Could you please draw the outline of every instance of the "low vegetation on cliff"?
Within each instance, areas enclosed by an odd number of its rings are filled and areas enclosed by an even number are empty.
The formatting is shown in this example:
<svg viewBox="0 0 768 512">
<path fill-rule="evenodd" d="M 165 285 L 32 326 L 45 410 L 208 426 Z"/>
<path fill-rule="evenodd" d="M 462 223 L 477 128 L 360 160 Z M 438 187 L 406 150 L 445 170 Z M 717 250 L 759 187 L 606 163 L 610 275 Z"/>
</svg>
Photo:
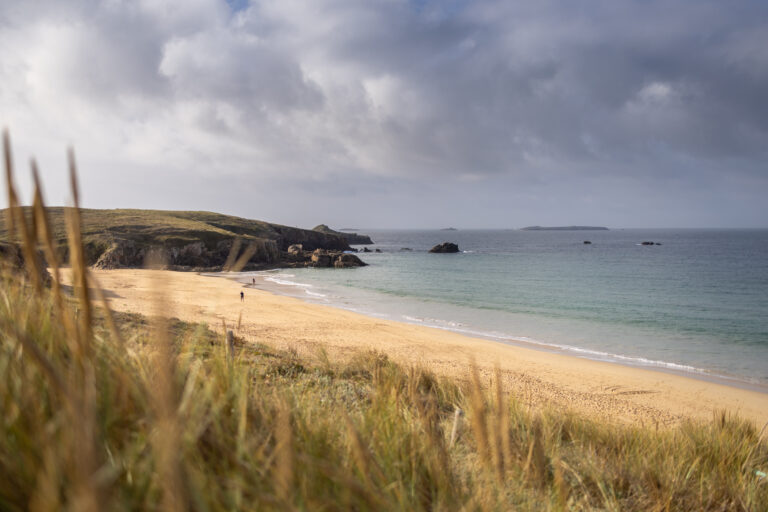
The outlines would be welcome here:
<svg viewBox="0 0 768 512">
<path fill-rule="evenodd" d="M 219 268 L 224 267 L 235 243 L 239 244 L 240 254 L 250 249 L 249 264 L 280 264 L 287 249 L 291 244 L 300 244 L 309 251 L 317 249 L 340 251 L 350 249 L 347 241 L 338 235 L 280 225 L 209 212 L 124 209 L 107 210 L 81 209 L 83 246 L 87 264 L 103 268 L 134 267 L 142 266 L 146 257 L 154 251 L 172 267 L 203 268 Z M 67 207 L 48 207 L 46 211 L 50 220 L 53 240 L 61 258 L 67 258 L 65 219 Z M 0 240 L 8 240 L 6 213 L 0 221 Z M 31 208 L 23 208 L 25 217 L 31 218 Z"/>
</svg>

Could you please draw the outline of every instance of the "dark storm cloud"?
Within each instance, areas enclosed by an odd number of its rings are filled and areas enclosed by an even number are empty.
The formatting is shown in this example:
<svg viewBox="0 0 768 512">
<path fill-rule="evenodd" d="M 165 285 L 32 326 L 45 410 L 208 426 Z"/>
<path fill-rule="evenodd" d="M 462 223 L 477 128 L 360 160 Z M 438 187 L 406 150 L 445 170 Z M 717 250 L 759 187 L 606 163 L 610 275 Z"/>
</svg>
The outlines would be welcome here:
<svg viewBox="0 0 768 512">
<path fill-rule="evenodd" d="M 0 42 L 5 50 L 0 57 L 0 121 L 16 133 L 21 147 L 44 157 L 58 153 L 65 143 L 75 144 L 103 188 L 93 191 L 109 203 L 109 173 L 130 168 L 165 177 L 186 175 L 199 185 L 222 179 L 245 191 L 272 182 L 304 199 L 314 190 L 345 190 L 370 198 L 377 187 L 405 205 L 414 189 L 456 199 L 469 189 L 489 197 L 489 218 L 505 207 L 505 187 L 514 187 L 517 202 L 533 206 L 546 190 L 558 202 L 593 219 L 602 207 L 596 187 L 620 199 L 638 191 L 661 193 L 660 204 L 672 205 L 687 188 L 698 199 L 685 202 L 692 218 L 714 197 L 700 190 L 727 190 L 733 195 L 720 201 L 739 223 L 762 208 L 747 202 L 768 189 L 768 6 L 763 1 L 532 1 L 280 0 L 227 1 L 211 0 L 74 1 L 0 4 Z M 147 201 L 147 191 L 127 188 L 120 198 Z M 428 182 L 437 178 L 446 183 L 438 192 Z M 295 211 L 296 220 L 310 215 Z"/>
<path fill-rule="evenodd" d="M 766 77 L 768 32 L 765 7 L 757 3 L 726 9 L 720 4 L 683 2 L 593 3 L 544 2 L 533 5 L 503 2 L 496 4 L 474 4 L 455 18 L 435 23 L 425 19 L 389 13 L 393 23 L 383 23 L 370 32 L 356 31 L 346 37 L 337 54 L 366 68 L 371 75 L 391 74 L 403 81 L 403 88 L 421 100 L 424 115 L 409 125 L 386 133 L 400 145 L 433 149 L 427 154 L 444 153 L 448 168 L 469 172 L 508 171 L 522 164 L 535 165 L 540 158 L 561 166 L 574 159 L 623 165 L 639 159 L 666 160 L 669 153 L 700 159 L 735 157 L 765 158 L 768 126 L 768 84 Z"/>
</svg>

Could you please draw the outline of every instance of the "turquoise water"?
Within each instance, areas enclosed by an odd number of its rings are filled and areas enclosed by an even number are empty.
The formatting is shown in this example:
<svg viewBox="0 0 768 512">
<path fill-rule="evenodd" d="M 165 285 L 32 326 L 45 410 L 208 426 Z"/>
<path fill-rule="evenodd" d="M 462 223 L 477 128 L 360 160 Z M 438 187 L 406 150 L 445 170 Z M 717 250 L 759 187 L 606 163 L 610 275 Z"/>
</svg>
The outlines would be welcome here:
<svg viewBox="0 0 768 512">
<path fill-rule="evenodd" d="M 261 287 L 378 316 L 458 331 L 506 342 L 525 343 L 596 359 L 696 373 L 719 375 L 761 385 L 768 385 L 768 230 L 622 230 L 566 232 L 542 231 L 369 231 L 381 253 L 360 254 L 370 266 L 352 270 L 304 269 L 259 273 Z M 427 254 L 428 248 L 442 241 L 455 241 L 463 252 L 456 254 Z M 644 246 L 639 243 L 648 240 L 662 245 Z"/>
</svg>

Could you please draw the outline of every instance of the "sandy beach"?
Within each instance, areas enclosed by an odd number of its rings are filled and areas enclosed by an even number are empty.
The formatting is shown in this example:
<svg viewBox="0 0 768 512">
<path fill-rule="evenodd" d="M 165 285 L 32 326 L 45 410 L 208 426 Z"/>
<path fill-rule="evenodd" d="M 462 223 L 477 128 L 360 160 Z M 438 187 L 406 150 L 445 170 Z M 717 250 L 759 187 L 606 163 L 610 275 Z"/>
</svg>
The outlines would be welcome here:
<svg viewBox="0 0 768 512">
<path fill-rule="evenodd" d="M 634 423 L 663 427 L 677 425 L 686 418 L 708 420 L 719 411 L 726 410 L 753 421 L 760 429 L 768 420 L 768 394 L 678 375 L 594 361 L 474 338 L 432 328 L 389 321 L 248 288 L 233 280 L 190 273 L 150 270 L 120 269 L 91 271 L 108 296 L 111 307 L 118 311 L 151 314 L 158 310 L 157 291 L 162 298 L 161 314 L 191 322 L 206 322 L 215 330 L 223 330 L 222 321 L 248 341 L 261 342 L 282 348 L 292 348 L 303 354 L 313 355 L 324 348 L 331 357 L 347 357 L 361 350 L 379 350 L 399 363 L 424 367 L 438 374 L 458 379 L 468 379 L 471 365 L 476 364 L 483 378 L 490 379 L 498 366 L 506 390 L 531 407 L 547 405 L 588 415 L 607 422 Z M 68 284 L 71 276 L 65 271 L 61 279 Z M 240 291 L 245 291 L 245 301 L 240 301 Z"/>
</svg>

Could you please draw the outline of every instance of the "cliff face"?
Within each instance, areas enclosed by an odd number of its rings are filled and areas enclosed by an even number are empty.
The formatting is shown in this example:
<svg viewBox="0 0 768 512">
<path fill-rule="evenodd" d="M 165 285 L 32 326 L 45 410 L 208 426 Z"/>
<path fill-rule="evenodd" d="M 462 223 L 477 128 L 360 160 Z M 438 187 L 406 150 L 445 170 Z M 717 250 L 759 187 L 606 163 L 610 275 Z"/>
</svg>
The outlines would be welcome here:
<svg viewBox="0 0 768 512">
<path fill-rule="evenodd" d="M 342 251 L 350 249 L 348 241 L 338 233 L 325 233 L 314 230 L 307 230 L 282 226 L 276 226 L 275 230 L 279 235 L 277 239 L 281 251 L 286 251 L 290 245 L 301 244 L 305 250 L 313 251 L 317 249 L 335 250 Z"/>
<path fill-rule="evenodd" d="M 285 266 L 299 268 L 303 267 L 334 268 L 347 268 L 368 266 L 354 254 L 331 250 L 319 249 L 312 251 L 306 250 L 299 244 L 290 246 L 283 261 Z"/>
<path fill-rule="evenodd" d="M 0 242 L 0 261 L 12 270 L 24 273 L 29 271 L 30 267 L 25 264 L 25 260 L 24 251 L 17 245 L 4 242 Z M 50 282 L 51 277 L 46 268 L 47 266 L 42 251 L 36 254 L 40 283 L 46 284 Z"/>
<path fill-rule="evenodd" d="M 235 252 L 234 258 L 249 252 L 246 269 L 282 266 L 289 262 L 286 251 L 290 245 L 301 244 L 307 252 L 319 249 L 339 252 L 350 249 L 346 239 L 336 235 L 207 212 L 193 212 L 142 210 L 96 210 L 82 209 L 81 213 L 83 240 L 87 263 L 102 268 L 141 267 L 150 255 L 178 270 L 221 270 L 229 261 L 230 253 Z M 49 208 L 48 212 L 62 262 L 68 259 L 64 218 L 64 208 Z M 0 220 L 0 240 L 7 237 L 4 220 Z"/>
<path fill-rule="evenodd" d="M 216 270 L 223 269 L 233 248 L 236 239 L 222 240 L 210 248 L 200 241 L 178 246 L 136 244 L 134 240 L 125 239 L 114 241 L 107 249 L 99 254 L 92 266 L 103 269 L 126 268 L 143 266 L 145 261 L 150 257 L 156 261 L 163 262 L 171 268 L 183 269 L 210 270 Z M 255 251 L 247 263 L 251 266 L 257 265 L 276 264 L 281 263 L 281 255 L 276 242 L 272 240 L 252 240 L 245 245 L 241 243 L 235 258 L 239 257 L 251 246 L 255 246 Z"/>
<path fill-rule="evenodd" d="M 349 245 L 369 245 L 374 243 L 369 236 L 355 233 L 350 233 L 335 231 L 325 224 L 321 224 L 313 228 L 313 231 L 343 238 Z"/>
</svg>

